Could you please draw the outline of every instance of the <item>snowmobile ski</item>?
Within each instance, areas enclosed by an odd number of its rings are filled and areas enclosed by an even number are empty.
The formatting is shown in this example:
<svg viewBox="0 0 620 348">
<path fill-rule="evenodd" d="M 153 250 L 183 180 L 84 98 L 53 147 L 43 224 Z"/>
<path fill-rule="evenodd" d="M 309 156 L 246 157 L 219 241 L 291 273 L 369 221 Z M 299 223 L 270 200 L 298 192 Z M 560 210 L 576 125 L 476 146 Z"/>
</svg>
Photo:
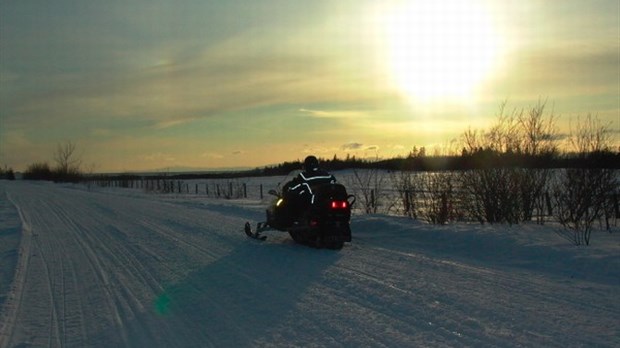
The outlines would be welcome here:
<svg viewBox="0 0 620 348">
<path fill-rule="evenodd" d="M 248 237 L 262 241 L 266 240 L 268 236 L 264 236 L 260 235 L 260 231 L 253 232 L 251 226 L 249 222 L 246 222 L 244 229 L 245 232 Z"/>
</svg>

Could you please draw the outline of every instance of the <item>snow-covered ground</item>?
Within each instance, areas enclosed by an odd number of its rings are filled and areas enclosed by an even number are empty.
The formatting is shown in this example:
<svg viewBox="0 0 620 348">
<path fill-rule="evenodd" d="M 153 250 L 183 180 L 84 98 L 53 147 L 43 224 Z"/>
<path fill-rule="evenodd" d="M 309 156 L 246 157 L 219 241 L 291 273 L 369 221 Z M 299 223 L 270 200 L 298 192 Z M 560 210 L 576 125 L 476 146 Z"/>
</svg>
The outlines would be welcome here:
<svg viewBox="0 0 620 348">
<path fill-rule="evenodd" d="M 409 219 L 382 215 L 355 215 L 352 220 L 353 240 L 340 251 L 319 250 L 295 244 L 286 233 L 272 232 L 264 243 L 249 239 L 242 232 L 244 221 L 261 221 L 266 203 L 256 200 L 217 200 L 198 196 L 185 198 L 142 193 L 138 190 L 104 189 L 89 191 L 84 187 L 0 180 L 0 347 L 210 347 L 270 346 L 509 347 L 620 347 L 620 233 L 594 232 L 590 247 L 574 247 L 554 232 L 555 227 L 527 224 L 515 226 L 458 224 L 445 226 L 426 225 Z"/>
</svg>

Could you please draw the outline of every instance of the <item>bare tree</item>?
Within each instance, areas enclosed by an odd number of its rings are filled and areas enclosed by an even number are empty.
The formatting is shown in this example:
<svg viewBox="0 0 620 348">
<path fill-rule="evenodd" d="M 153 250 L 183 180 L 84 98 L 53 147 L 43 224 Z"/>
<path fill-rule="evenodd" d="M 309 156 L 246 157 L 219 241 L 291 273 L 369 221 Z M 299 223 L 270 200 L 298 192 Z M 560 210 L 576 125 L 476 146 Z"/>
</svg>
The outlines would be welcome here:
<svg viewBox="0 0 620 348">
<path fill-rule="evenodd" d="M 557 153 L 557 148 L 555 141 L 557 132 L 554 125 L 555 117 L 552 111 L 549 115 L 545 114 L 546 105 L 546 101 L 539 101 L 538 103 L 527 111 L 529 112 L 521 112 L 517 118 L 521 135 L 520 136 L 520 148 L 527 161 L 550 161 Z M 550 169 L 544 169 L 544 163 L 524 163 L 526 168 L 521 168 L 518 173 L 519 183 L 521 214 L 521 220 L 528 221 L 532 219 L 535 209 L 542 211 L 543 202 L 545 192 L 548 187 L 552 172 Z M 534 165 L 542 168 L 535 169 L 526 167 Z M 542 223 L 543 220 L 539 218 L 537 222 Z"/>
<path fill-rule="evenodd" d="M 588 114 L 583 122 L 578 117 L 576 129 L 571 126 L 571 135 L 569 138 L 569 145 L 579 156 L 583 157 L 604 151 L 610 151 L 610 147 L 609 126 L 601 124 L 600 120 L 595 116 Z"/>
<path fill-rule="evenodd" d="M 78 181 L 81 176 L 81 159 L 75 154 L 76 147 L 75 143 L 68 141 L 67 142 L 58 144 L 54 156 L 54 160 L 56 163 L 56 169 L 55 173 L 58 181 Z"/>
<path fill-rule="evenodd" d="M 382 197 L 386 178 L 383 172 L 378 169 L 357 170 L 356 168 L 350 187 L 352 186 L 356 196 L 361 198 L 360 201 L 366 214 L 372 214 L 377 213 L 379 207 L 382 203 Z"/>
<path fill-rule="evenodd" d="M 538 104 L 533 107 L 526 113 L 521 112 L 517 118 L 522 134 L 522 151 L 527 155 L 533 156 L 550 153 L 552 154 L 556 152 L 557 148 L 554 142 L 555 136 L 557 132 L 555 128 L 555 116 L 553 112 L 547 117 L 545 113 L 546 103 L 539 100 Z"/>
</svg>

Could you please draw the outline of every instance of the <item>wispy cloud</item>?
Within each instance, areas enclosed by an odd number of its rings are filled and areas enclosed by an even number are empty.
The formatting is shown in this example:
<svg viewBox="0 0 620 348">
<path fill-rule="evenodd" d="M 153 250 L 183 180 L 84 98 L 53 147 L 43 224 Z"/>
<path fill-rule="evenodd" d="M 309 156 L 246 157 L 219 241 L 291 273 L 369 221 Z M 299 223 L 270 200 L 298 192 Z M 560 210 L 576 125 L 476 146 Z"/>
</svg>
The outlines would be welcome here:
<svg viewBox="0 0 620 348">
<path fill-rule="evenodd" d="M 225 157 L 222 154 L 214 152 L 205 152 L 201 154 L 200 157 L 204 158 L 213 159 L 221 159 Z"/>
<path fill-rule="evenodd" d="M 336 111 L 314 110 L 310 109 L 302 108 L 299 111 L 310 116 L 320 118 L 334 118 L 357 119 L 365 117 L 368 115 L 364 112 L 360 111 L 353 111 L 349 110 L 339 111 L 341 110 Z"/>
<path fill-rule="evenodd" d="M 158 163 L 165 162 L 170 163 L 168 162 L 173 162 L 176 160 L 175 156 L 168 153 L 158 152 L 154 153 L 151 153 L 144 156 L 143 159 L 144 160 L 148 162 L 153 162 Z"/>
<path fill-rule="evenodd" d="M 352 143 L 347 143 L 342 145 L 341 148 L 342 150 L 355 151 L 377 151 L 380 149 L 380 145 L 365 145 L 361 143 L 355 142 L 350 142 Z"/>
<path fill-rule="evenodd" d="M 158 129 L 165 129 L 184 124 L 189 123 L 196 120 L 196 118 L 194 117 L 185 117 L 187 118 L 170 119 L 161 121 L 154 124 L 153 128 Z"/>
<path fill-rule="evenodd" d="M 513 70 L 506 80 L 505 85 L 512 86 L 525 95 L 533 94 L 540 95 L 541 91 L 548 93 L 554 93 L 554 97 L 592 95 L 609 92 L 611 88 L 617 87 L 617 78 L 620 74 L 620 66 L 618 66 L 620 45 L 617 44 L 594 48 L 588 47 L 575 47 L 568 44 L 551 44 L 547 47 L 524 50 L 515 55 L 516 60 L 511 69 Z M 616 76 L 614 80 L 611 76 Z"/>
<path fill-rule="evenodd" d="M 364 145 L 361 143 L 354 142 L 350 143 L 344 144 L 340 147 L 344 150 L 357 150 L 362 149 Z"/>
</svg>

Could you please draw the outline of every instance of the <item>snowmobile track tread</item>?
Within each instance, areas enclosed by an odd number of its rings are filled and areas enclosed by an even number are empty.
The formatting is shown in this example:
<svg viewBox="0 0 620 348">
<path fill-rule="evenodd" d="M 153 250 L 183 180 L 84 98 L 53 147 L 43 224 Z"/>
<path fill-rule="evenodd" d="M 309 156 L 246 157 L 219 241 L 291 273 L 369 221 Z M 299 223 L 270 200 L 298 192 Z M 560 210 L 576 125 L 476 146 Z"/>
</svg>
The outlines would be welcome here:
<svg viewBox="0 0 620 348">
<path fill-rule="evenodd" d="M 267 238 L 267 236 L 262 236 L 258 233 L 260 232 L 252 232 L 252 230 L 251 226 L 249 222 L 246 222 L 245 227 L 244 225 L 244 230 L 246 234 L 249 238 L 255 239 L 261 241 L 265 241 Z"/>
</svg>

